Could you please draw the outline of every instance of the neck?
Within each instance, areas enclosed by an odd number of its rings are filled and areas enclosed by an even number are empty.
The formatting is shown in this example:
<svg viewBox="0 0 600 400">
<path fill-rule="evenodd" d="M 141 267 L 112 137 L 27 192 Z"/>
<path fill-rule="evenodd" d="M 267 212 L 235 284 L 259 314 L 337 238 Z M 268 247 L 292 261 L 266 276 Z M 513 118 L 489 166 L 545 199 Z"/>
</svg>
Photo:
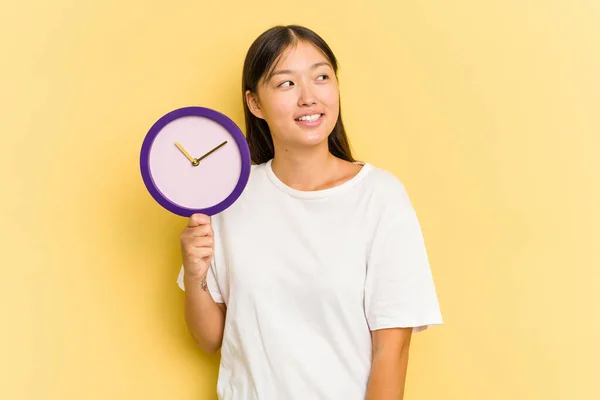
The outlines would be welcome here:
<svg viewBox="0 0 600 400">
<path fill-rule="evenodd" d="M 319 148 L 306 149 L 302 150 L 281 148 L 275 147 L 275 156 L 271 164 L 273 171 L 282 182 L 291 187 L 297 190 L 308 191 L 316 190 L 326 182 L 339 166 L 339 160 L 329 152 L 327 142 L 324 146 L 319 146 Z"/>
</svg>

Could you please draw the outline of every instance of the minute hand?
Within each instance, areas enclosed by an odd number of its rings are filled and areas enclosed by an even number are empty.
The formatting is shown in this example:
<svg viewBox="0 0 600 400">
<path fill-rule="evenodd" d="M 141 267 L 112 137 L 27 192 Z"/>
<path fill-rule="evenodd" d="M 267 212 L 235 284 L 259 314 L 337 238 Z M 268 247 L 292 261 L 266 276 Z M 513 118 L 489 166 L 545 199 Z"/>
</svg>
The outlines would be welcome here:
<svg viewBox="0 0 600 400">
<path fill-rule="evenodd" d="M 199 158 L 196 159 L 196 163 L 200 162 L 202 160 L 215 151 L 226 144 L 228 142 L 226 141 L 225 141 Z"/>
</svg>

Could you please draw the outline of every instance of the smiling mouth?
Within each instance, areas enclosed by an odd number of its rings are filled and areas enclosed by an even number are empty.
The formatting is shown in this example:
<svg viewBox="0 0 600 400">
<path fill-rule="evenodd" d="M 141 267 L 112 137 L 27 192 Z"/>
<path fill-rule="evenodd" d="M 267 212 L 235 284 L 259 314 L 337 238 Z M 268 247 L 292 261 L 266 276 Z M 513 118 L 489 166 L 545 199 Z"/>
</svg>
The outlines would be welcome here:
<svg viewBox="0 0 600 400">
<path fill-rule="evenodd" d="M 321 118 L 324 114 L 320 114 L 318 113 L 316 114 L 308 115 L 295 119 L 296 121 L 307 122 L 312 122 L 316 121 Z"/>
</svg>

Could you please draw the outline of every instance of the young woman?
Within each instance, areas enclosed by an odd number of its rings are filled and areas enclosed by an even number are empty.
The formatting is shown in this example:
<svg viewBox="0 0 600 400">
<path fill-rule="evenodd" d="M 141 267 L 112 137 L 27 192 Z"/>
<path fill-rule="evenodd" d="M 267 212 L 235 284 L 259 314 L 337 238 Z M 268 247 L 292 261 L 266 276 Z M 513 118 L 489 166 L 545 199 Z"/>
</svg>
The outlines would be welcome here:
<svg viewBox="0 0 600 400">
<path fill-rule="evenodd" d="M 211 218 L 196 213 L 180 236 L 183 262 L 177 283 L 185 290 L 185 318 L 198 347 L 209 353 L 222 349 L 217 391 L 220 400 L 365 400 L 402 399 L 412 332 L 443 323 L 419 223 L 403 184 L 387 171 L 353 160 L 341 117 L 336 58 L 322 37 L 301 26 L 277 26 L 263 33 L 249 48 L 243 71 L 243 93 L 247 135 L 253 163 L 251 177 L 240 199 L 225 211 Z"/>
</svg>

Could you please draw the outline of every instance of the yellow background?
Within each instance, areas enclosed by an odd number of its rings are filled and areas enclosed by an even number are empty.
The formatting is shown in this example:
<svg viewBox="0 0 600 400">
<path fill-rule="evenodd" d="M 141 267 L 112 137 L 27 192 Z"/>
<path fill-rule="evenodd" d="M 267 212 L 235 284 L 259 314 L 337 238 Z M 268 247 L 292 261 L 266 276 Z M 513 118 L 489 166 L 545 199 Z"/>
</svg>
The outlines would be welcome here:
<svg viewBox="0 0 600 400">
<path fill-rule="evenodd" d="M 243 127 L 240 86 L 243 57 L 254 37 L 274 24 L 302 23 L 314 29 L 328 41 L 339 58 L 343 113 L 357 157 L 394 172 L 406 184 L 422 223 L 446 325 L 415 336 L 405 399 L 501 400 L 512 399 L 599 399 L 599 288 L 600 160 L 600 3 L 596 0 L 460 1 L 390 1 L 301 3 L 277 1 L 36 1 L 4 3 L 0 12 L 0 65 L 1 275 L 0 399 L 213 399 L 219 356 L 203 356 L 193 345 L 183 321 L 182 294 L 175 283 L 180 263 L 178 236 L 187 221 L 160 208 L 147 193 L 139 174 L 138 159 L 142 138 L 153 123 L 166 112 L 185 105 L 203 105 L 222 111 Z"/>
</svg>

